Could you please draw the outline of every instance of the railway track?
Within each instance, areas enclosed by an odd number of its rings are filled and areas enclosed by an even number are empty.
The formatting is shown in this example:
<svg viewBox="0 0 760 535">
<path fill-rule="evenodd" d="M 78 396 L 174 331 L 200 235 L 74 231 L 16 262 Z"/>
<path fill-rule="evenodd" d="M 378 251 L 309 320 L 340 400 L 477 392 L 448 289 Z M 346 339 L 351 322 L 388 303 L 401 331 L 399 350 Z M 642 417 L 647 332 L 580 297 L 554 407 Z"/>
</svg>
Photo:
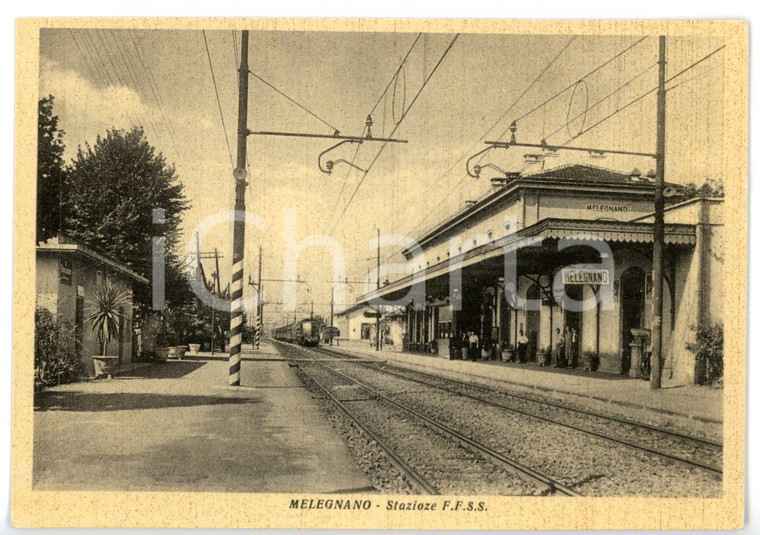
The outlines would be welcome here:
<svg viewBox="0 0 760 535">
<path fill-rule="evenodd" d="M 695 437 L 622 418 L 610 416 L 549 401 L 537 399 L 466 382 L 390 365 L 379 366 L 365 361 L 360 361 L 345 353 L 317 347 L 318 352 L 336 357 L 341 356 L 348 362 L 369 367 L 395 377 L 477 401 L 490 406 L 570 429 L 685 466 L 696 468 L 718 475 L 722 475 L 722 446 L 712 441 Z M 509 404 L 476 394 L 471 391 L 484 392 L 488 395 L 507 399 L 518 400 L 518 404 Z M 614 426 L 620 437 L 603 430 Z M 652 443 L 659 444 L 661 448 L 653 447 Z"/>
<path fill-rule="evenodd" d="M 393 450 L 386 442 L 374 433 L 336 396 L 325 386 L 300 366 L 299 367 L 302 373 L 336 406 L 351 420 L 353 424 L 380 448 L 389 460 L 421 493 L 435 495 L 440 494 L 435 486 L 431 483 L 418 471 L 411 466 L 398 455 Z"/>
<path fill-rule="evenodd" d="M 356 386 L 374 398 L 410 416 L 451 441 L 523 480 L 544 489 L 543 494 L 574 496 L 583 495 L 549 476 L 530 467 L 460 432 L 452 427 L 409 406 L 358 380 L 327 365 L 324 360 L 313 360 L 299 359 L 293 363 L 354 422 L 378 443 L 394 464 L 408 476 L 410 480 L 415 481 L 415 486 L 427 493 L 438 493 L 438 489 L 414 468 L 413 468 L 379 437 L 369 430 L 345 403 L 340 400 L 305 368 L 304 364 L 311 364 L 327 371 L 345 382 Z M 282 344 L 284 347 L 304 353 L 319 353 L 313 348 L 303 348 L 289 344 Z"/>
</svg>

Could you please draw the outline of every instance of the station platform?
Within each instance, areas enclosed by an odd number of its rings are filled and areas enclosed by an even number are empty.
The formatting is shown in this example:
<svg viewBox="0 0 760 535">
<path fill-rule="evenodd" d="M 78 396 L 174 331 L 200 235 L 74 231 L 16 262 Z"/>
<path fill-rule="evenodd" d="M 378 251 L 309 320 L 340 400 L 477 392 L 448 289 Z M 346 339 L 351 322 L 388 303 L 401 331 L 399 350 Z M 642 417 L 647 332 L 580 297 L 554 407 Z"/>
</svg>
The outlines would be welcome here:
<svg viewBox="0 0 760 535">
<path fill-rule="evenodd" d="M 240 387 L 227 387 L 228 367 L 225 354 L 192 356 L 124 371 L 112 379 L 68 384 L 50 388 L 35 398 L 33 486 L 39 490 L 177 491 L 299 493 L 332 493 L 375 492 L 370 480 L 352 460 L 345 445 L 317 403 L 285 361 L 271 344 L 264 343 L 258 352 L 245 352 Z"/>
<path fill-rule="evenodd" d="M 387 361 L 392 364 L 452 378 L 483 384 L 487 386 L 507 388 L 540 396 L 564 400 L 583 407 L 612 413 L 649 424 L 682 429 L 718 439 L 722 433 L 722 389 L 691 385 L 651 390 L 647 381 L 623 376 L 565 368 L 540 367 L 535 363 L 518 364 L 493 360 L 479 361 L 450 360 L 430 355 L 382 350 L 378 352 L 367 344 L 346 344 L 341 341 L 341 346 L 325 346 L 352 355 Z"/>
</svg>

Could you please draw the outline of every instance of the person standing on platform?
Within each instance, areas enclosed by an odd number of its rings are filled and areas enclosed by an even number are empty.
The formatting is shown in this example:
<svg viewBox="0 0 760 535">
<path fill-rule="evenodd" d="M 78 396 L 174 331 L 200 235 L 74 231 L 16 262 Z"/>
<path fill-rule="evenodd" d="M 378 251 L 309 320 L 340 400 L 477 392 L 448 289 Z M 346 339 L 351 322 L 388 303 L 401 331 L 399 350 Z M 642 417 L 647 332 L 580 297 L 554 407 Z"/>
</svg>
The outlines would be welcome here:
<svg viewBox="0 0 760 535">
<path fill-rule="evenodd" d="M 462 357 L 463 360 L 468 360 L 469 348 L 469 332 L 463 331 L 460 343 L 461 347 Z"/>
<path fill-rule="evenodd" d="M 479 338 L 475 332 L 471 330 L 469 340 L 470 351 L 469 352 L 471 355 L 473 360 L 477 360 L 479 354 L 478 351 L 479 342 Z"/>
<path fill-rule="evenodd" d="M 565 355 L 565 336 L 560 328 L 556 328 L 556 339 L 554 351 L 554 367 L 564 367 L 563 363 Z"/>
<path fill-rule="evenodd" d="M 575 328 L 569 326 L 566 336 L 566 355 L 567 365 L 572 368 L 575 368 L 577 365 L 578 351 L 578 341 L 577 332 Z"/>
<path fill-rule="evenodd" d="M 520 329 L 520 333 L 517 342 L 517 352 L 518 362 L 525 363 L 527 359 L 527 351 L 529 340 L 527 336 L 524 333 L 523 329 Z"/>
</svg>

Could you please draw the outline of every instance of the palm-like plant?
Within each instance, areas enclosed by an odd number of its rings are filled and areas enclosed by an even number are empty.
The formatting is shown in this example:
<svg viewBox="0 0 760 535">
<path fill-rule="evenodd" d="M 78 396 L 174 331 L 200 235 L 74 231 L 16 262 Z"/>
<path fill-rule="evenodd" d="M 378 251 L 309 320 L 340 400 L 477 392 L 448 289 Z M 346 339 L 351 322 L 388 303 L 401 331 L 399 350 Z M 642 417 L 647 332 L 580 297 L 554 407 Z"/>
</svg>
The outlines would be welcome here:
<svg viewBox="0 0 760 535">
<path fill-rule="evenodd" d="M 93 330 L 97 331 L 103 355 L 107 355 L 108 345 L 110 339 L 119 336 L 119 320 L 122 315 L 121 309 L 128 301 L 129 292 L 120 290 L 112 285 L 108 284 L 97 287 L 94 293 L 92 311 L 88 318 Z"/>
</svg>

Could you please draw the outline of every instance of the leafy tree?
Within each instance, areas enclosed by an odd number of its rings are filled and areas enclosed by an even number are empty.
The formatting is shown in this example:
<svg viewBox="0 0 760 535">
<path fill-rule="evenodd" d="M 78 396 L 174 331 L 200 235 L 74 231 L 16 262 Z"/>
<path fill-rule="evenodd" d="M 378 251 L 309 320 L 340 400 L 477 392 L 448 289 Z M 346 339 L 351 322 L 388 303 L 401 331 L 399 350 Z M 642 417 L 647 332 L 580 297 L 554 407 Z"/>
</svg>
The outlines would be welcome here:
<svg viewBox="0 0 760 535">
<path fill-rule="evenodd" d="M 38 101 L 38 155 L 37 178 L 37 215 L 36 238 L 38 243 L 57 235 L 59 230 L 60 210 L 60 190 L 65 177 L 63 155 L 65 148 L 63 140 L 64 132 L 58 128 L 58 117 L 53 114 L 54 97 L 51 95 Z"/>
<path fill-rule="evenodd" d="M 64 233 L 104 252 L 128 266 L 140 275 L 151 278 L 152 268 L 152 210 L 161 207 L 165 212 L 167 302 L 183 304 L 192 300 L 192 294 L 175 252 L 182 215 L 189 207 L 174 168 L 147 142 L 142 127 L 134 127 L 130 131 L 110 129 L 104 137 L 98 136 L 93 146 L 80 147 L 67 172 L 66 187 L 64 193 Z M 138 285 L 135 289 L 136 303 L 144 309 L 150 302 L 150 289 Z"/>
<path fill-rule="evenodd" d="M 686 184 L 684 188 L 684 200 L 696 197 L 724 197 L 724 183 L 722 179 L 717 179 L 707 178 L 700 186 L 693 182 Z"/>
</svg>

